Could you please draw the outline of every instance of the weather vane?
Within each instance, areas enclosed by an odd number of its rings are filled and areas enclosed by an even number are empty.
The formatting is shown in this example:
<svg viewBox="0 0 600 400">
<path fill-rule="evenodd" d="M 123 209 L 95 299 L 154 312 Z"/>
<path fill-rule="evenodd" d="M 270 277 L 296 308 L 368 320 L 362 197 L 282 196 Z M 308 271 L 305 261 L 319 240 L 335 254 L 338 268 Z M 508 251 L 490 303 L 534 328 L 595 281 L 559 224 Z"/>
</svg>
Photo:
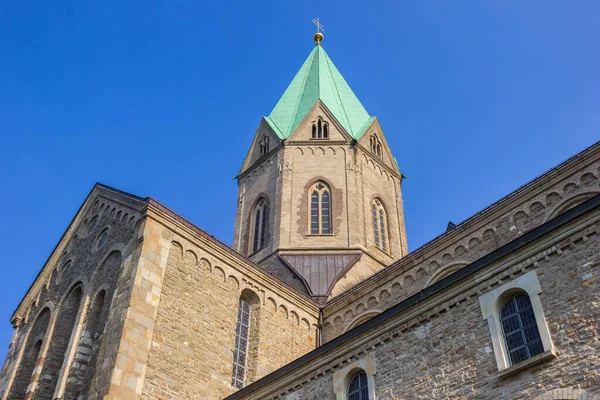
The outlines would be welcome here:
<svg viewBox="0 0 600 400">
<path fill-rule="evenodd" d="M 315 18 L 311 21 L 316 25 L 317 29 L 317 33 L 313 37 L 318 46 L 321 42 L 323 40 L 324 36 L 321 32 L 322 31 L 324 31 L 324 29 L 322 25 L 320 23 L 319 18 Z"/>
</svg>

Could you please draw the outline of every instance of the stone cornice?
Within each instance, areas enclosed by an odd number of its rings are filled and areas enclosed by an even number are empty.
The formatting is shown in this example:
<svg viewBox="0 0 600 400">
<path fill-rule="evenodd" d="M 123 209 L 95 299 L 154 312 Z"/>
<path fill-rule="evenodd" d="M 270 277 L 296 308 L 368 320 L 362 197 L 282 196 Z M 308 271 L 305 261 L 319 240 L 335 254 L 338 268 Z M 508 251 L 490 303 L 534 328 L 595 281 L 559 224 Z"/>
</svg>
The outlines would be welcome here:
<svg viewBox="0 0 600 400">
<path fill-rule="evenodd" d="M 203 250 L 208 252 L 214 257 L 245 275 L 254 281 L 266 287 L 302 309 L 311 315 L 317 315 L 319 307 L 313 299 L 276 277 L 263 270 L 250 260 L 235 251 L 230 247 L 226 245 L 153 199 L 149 199 L 149 203 L 146 212 L 147 216 L 175 232 Z"/>
<path fill-rule="evenodd" d="M 329 301 L 325 309 L 327 313 L 335 313 L 353 301 L 383 284 L 387 283 L 431 256 L 444 251 L 447 247 L 466 238 L 525 202 L 536 196 L 540 189 L 550 187 L 581 170 L 600 159 L 600 141 L 553 168 L 457 225 L 453 230 L 444 233 L 382 270 L 353 287 L 335 297 Z"/>
<path fill-rule="evenodd" d="M 367 352 L 413 328 L 432 319 L 478 294 L 477 288 L 486 283 L 488 289 L 538 266 L 539 261 L 555 254 L 559 256 L 563 254 L 563 249 L 576 246 L 575 240 L 570 240 L 573 236 L 600 222 L 600 194 L 554 219 L 538 227 L 396 305 L 373 318 L 287 365 L 229 396 L 224 400 L 253 399 L 263 399 L 283 394 L 335 369 L 340 368 Z M 597 228 L 583 234 L 583 240 L 578 243 L 584 243 L 588 235 L 599 233 Z"/>
</svg>

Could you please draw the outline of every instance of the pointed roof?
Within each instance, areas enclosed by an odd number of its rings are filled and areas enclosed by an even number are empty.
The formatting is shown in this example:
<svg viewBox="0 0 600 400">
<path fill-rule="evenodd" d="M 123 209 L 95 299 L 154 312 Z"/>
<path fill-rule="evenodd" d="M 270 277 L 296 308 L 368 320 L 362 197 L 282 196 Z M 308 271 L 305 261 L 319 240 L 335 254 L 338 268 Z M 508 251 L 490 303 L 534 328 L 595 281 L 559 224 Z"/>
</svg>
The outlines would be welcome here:
<svg viewBox="0 0 600 400">
<path fill-rule="evenodd" d="M 305 117 L 318 100 L 322 102 L 349 134 L 355 139 L 359 139 L 374 119 L 367 112 L 322 47 L 318 44 L 310 54 L 270 114 L 265 119 L 281 139 L 287 139 Z"/>
</svg>

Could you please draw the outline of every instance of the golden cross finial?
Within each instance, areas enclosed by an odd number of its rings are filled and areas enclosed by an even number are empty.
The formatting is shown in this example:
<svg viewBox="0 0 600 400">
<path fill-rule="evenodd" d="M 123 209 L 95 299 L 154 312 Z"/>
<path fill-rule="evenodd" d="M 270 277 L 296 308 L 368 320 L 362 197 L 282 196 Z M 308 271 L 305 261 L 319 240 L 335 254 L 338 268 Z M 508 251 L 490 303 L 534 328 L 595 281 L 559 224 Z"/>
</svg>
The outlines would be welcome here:
<svg viewBox="0 0 600 400">
<path fill-rule="evenodd" d="M 319 18 L 315 18 L 311 21 L 316 25 L 317 29 L 317 33 L 313 37 L 317 44 L 318 45 L 320 45 L 321 41 L 323 40 L 324 36 L 321 32 L 322 31 L 324 31 L 324 29 L 322 25 L 320 23 Z"/>
</svg>

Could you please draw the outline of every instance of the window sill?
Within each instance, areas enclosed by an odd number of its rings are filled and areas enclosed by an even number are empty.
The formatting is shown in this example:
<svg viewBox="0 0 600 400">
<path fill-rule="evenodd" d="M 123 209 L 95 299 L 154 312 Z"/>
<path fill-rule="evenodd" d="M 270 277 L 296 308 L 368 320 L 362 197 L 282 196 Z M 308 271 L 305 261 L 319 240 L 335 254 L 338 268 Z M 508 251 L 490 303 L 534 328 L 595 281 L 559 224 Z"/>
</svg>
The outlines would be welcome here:
<svg viewBox="0 0 600 400">
<path fill-rule="evenodd" d="M 538 364 L 543 362 L 547 362 L 557 357 L 553 350 L 548 350 L 533 357 L 514 365 L 497 372 L 496 374 L 498 378 L 503 379 L 514 374 Z"/>
<path fill-rule="evenodd" d="M 255 251 L 249 254 L 247 257 L 251 257 L 258 253 L 262 251 L 266 246 L 264 246 Z"/>
<path fill-rule="evenodd" d="M 378 246 L 375 246 L 376 249 L 380 251 L 379 252 L 389 257 L 392 257 L 391 253 L 387 251 L 384 250 Z"/>
<path fill-rule="evenodd" d="M 329 140 L 329 138 L 310 138 L 310 140 L 314 140 L 318 141 Z"/>
<path fill-rule="evenodd" d="M 308 233 L 304 236 L 308 237 L 312 237 L 329 236 L 334 236 L 334 233 L 322 234 L 312 234 Z"/>
</svg>

